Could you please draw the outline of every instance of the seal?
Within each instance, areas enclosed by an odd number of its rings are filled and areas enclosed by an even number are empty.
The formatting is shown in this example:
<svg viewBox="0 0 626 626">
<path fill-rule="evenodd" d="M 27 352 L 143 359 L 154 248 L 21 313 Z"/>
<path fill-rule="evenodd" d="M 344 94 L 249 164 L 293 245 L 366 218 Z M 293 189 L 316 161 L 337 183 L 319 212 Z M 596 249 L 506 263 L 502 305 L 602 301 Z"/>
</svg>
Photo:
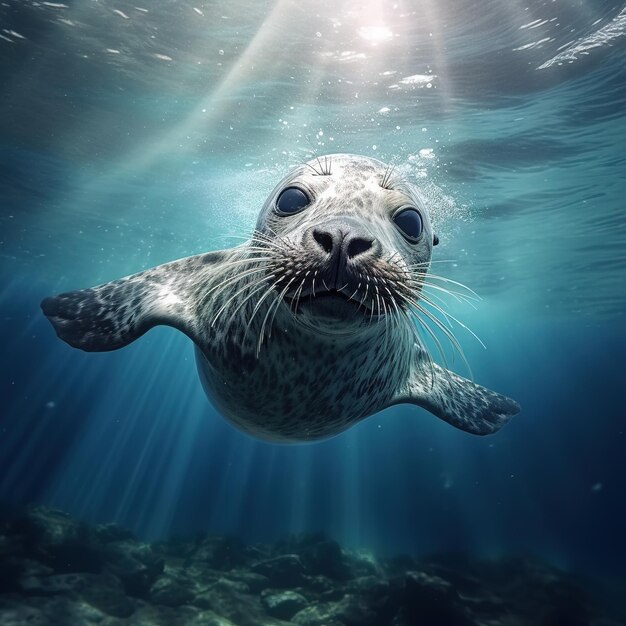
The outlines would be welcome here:
<svg viewBox="0 0 626 626">
<path fill-rule="evenodd" d="M 283 442 L 311 441 L 334 436 L 367 417 L 399 402 L 417 405 L 458 428 L 477 435 L 492 434 L 520 410 L 516 402 L 460 376 L 433 361 L 418 328 L 429 329 L 432 341 L 440 345 L 429 324 L 434 324 L 460 348 L 454 336 L 428 306 L 448 315 L 423 288 L 428 285 L 445 292 L 453 282 L 429 273 L 433 246 L 437 244 L 426 207 L 415 185 L 394 175 L 392 168 L 374 159 L 344 153 L 315 159 L 293 169 L 273 190 L 261 210 L 253 236 L 242 245 L 178 260 L 89 289 L 68 292 L 42 301 L 42 308 L 60 338 L 72 346 L 88 351 L 116 350 L 128 344 L 156 325 L 169 325 L 186 334 L 195 343 L 197 367 L 205 392 L 216 408 L 238 428 L 264 440 Z"/>
</svg>

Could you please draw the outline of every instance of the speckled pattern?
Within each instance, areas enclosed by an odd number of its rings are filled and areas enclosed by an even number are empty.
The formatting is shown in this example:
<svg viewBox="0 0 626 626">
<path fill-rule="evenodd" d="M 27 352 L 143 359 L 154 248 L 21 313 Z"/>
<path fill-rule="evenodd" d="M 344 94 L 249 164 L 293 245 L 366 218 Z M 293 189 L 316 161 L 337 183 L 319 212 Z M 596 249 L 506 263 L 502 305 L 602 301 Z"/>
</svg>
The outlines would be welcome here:
<svg viewBox="0 0 626 626">
<path fill-rule="evenodd" d="M 516 402 L 507 397 L 485 388 L 435 364 L 431 373 L 429 364 L 417 362 L 417 370 L 408 378 L 406 387 L 399 389 L 393 404 L 407 402 L 417 404 L 454 426 L 476 435 L 486 435 L 497 431 L 514 415 L 521 409 Z"/>
<path fill-rule="evenodd" d="M 393 176 L 391 169 L 374 159 L 349 155 L 332 155 L 297 167 L 277 185 L 262 208 L 253 238 L 243 246 L 182 259 L 101 286 L 45 299 L 41 306 L 63 341 L 90 352 L 122 348 L 155 325 L 166 324 L 181 330 L 194 341 L 200 378 L 208 396 L 225 417 L 243 431 L 270 441 L 309 441 L 335 435 L 364 418 L 391 405 L 403 402 L 420 405 L 452 425 L 475 434 L 488 434 L 500 428 L 520 407 L 513 401 L 431 363 L 420 346 L 407 311 L 421 296 L 421 282 L 430 262 L 434 237 L 425 205 L 414 186 Z M 423 219 L 423 232 L 417 241 L 407 242 L 392 220 L 395 212 L 408 206 L 418 209 Z M 283 216 L 276 211 L 276 201 L 283 188 L 297 186 L 311 201 L 298 213 Z"/>
</svg>

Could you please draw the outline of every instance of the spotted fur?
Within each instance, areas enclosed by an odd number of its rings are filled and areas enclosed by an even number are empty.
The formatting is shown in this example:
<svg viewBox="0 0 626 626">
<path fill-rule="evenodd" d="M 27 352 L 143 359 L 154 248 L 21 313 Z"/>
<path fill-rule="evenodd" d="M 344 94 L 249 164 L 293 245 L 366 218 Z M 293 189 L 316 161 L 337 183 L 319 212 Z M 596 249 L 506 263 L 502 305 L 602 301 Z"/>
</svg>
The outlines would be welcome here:
<svg viewBox="0 0 626 626">
<path fill-rule="evenodd" d="M 477 434 L 493 433 L 520 409 L 515 402 L 431 363 L 416 341 L 411 321 L 404 313 L 411 297 L 419 296 L 414 267 L 426 269 L 431 257 L 434 238 L 428 214 L 415 187 L 394 177 L 389 168 L 376 160 L 350 155 L 333 155 L 296 168 L 276 186 L 261 211 L 254 236 L 243 246 L 182 259 L 101 286 L 44 299 L 41 306 L 62 339 L 71 345 L 93 352 L 122 348 L 155 325 L 166 324 L 181 330 L 195 342 L 199 374 L 205 391 L 220 412 L 241 430 L 263 439 L 286 442 L 315 440 L 335 435 L 368 416 L 396 403 L 416 403 L 458 428 Z M 393 223 L 394 212 L 406 206 L 418 207 L 423 219 L 423 234 L 417 242 L 408 243 Z M 295 215 L 279 215 L 274 207 L 280 192 L 291 185 L 304 190 L 312 202 Z"/>
</svg>

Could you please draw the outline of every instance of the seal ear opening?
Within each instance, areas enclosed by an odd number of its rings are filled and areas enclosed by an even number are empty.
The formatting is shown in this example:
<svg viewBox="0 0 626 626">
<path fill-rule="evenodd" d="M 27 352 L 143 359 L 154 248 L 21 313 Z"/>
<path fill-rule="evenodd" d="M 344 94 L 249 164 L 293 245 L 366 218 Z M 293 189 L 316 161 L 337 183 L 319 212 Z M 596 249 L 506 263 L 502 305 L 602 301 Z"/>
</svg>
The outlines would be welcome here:
<svg viewBox="0 0 626 626">
<path fill-rule="evenodd" d="M 433 234 L 433 246 L 437 246 L 439 243 L 439 237 L 435 234 Z"/>
</svg>

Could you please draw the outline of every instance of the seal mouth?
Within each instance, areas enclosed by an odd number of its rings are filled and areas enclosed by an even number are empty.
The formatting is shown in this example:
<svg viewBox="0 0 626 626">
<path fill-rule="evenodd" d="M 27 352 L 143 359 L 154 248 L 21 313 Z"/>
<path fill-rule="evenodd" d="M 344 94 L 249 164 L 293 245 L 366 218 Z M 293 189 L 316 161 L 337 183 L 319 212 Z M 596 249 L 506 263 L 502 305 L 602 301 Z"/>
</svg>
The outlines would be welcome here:
<svg viewBox="0 0 626 626">
<path fill-rule="evenodd" d="M 292 294 L 284 297 L 289 307 L 294 314 L 301 314 L 309 312 L 317 317 L 327 317 L 335 320 L 351 318 L 359 314 L 371 316 L 372 312 L 368 305 L 349 293 L 347 288 L 343 290 L 332 288 L 309 293 L 305 295 Z"/>
</svg>

